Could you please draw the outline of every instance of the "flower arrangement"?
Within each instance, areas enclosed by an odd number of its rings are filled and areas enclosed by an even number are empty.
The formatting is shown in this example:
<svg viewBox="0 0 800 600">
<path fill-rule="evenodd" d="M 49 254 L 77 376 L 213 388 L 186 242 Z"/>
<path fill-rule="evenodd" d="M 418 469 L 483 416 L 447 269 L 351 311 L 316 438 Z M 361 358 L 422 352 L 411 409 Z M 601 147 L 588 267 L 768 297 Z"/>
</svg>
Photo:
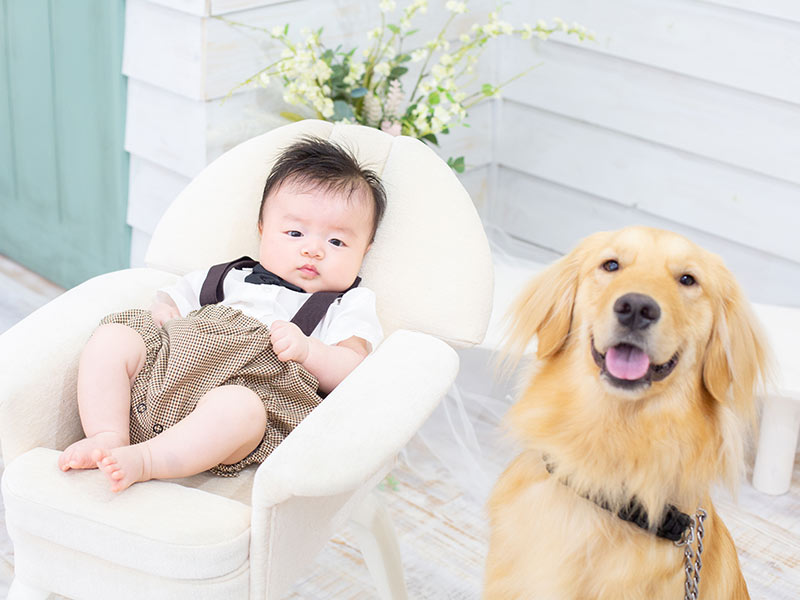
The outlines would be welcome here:
<svg viewBox="0 0 800 600">
<path fill-rule="evenodd" d="M 284 87 L 283 99 L 288 103 L 312 108 L 316 117 L 334 122 L 352 122 L 378 128 L 394 135 L 408 135 L 438 146 L 438 135 L 448 133 L 453 125 L 465 126 L 469 109 L 479 103 L 496 96 L 503 87 L 526 74 L 538 65 L 532 66 L 499 85 L 475 84 L 475 67 L 489 40 L 503 36 L 547 39 L 557 31 L 584 40 L 594 37 L 580 24 L 569 25 L 557 17 L 551 25 L 541 20 L 516 28 L 501 19 L 498 11 L 489 12 L 486 22 L 473 24 L 470 30 L 451 40 L 449 28 L 458 15 L 467 12 L 466 1 L 448 0 L 445 4 L 449 16 L 435 39 L 408 47 L 418 30 L 411 25 L 414 18 L 427 12 L 428 0 L 413 0 L 400 12 L 396 22 L 388 21 L 397 12 L 396 0 L 379 0 L 381 23 L 368 33 L 369 45 L 359 56 L 355 49 L 327 48 L 321 40 L 322 30 L 301 30 L 302 41 L 296 42 L 289 37 L 289 25 L 266 30 L 230 21 L 233 25 L 264 31 L 283 47 L 280 57 L 238 86 L 253 85 L 268 86 L 277 78 Z M 448 158 L 448 164 L 459 173 L 464 171 L 464 157 Z M 284 111 L 283 116 L 295 120 L 303 119 L 301 115 Z"/>
</svg>

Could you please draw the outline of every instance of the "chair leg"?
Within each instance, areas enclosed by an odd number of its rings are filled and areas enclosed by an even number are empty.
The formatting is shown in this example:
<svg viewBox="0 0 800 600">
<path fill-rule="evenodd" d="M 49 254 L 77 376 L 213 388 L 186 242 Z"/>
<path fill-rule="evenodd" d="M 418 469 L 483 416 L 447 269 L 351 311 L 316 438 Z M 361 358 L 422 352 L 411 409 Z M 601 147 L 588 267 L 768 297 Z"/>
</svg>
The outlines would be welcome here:
<svg viewBox="0 0 800 600">
<path fill-rule="evenodd" d="M 351 527 L 377 589 L 380 600 L 408 600 L 397 536 L 390 517 L 384 505 L 374 493 L 370 493 L 352 515 L 350 519 Z"/>
<path fill-rule="evenodd" d="M 790 487 L 795 456 L 800 428 L 800 400 L 780 397 L 768 397 L 764 404 L 757 452 L 752 481 L 755 488 L 764 493 L 774 495 L 786 493 Z"/>
<path fill-rule="evenodd" d="M 29 585 L 29 584 L 22 582 L 19 577 L 14 577 L 8 592 L 7 600 L 45 600 L 50 596 L 49 592 Z"/>
</svg>

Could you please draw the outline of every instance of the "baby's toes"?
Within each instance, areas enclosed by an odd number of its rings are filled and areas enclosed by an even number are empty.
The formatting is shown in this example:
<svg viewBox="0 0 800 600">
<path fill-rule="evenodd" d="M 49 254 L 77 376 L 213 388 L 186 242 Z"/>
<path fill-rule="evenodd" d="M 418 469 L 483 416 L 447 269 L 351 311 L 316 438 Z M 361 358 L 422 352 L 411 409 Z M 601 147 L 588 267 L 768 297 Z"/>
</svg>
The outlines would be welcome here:
<svg viewBox="0 0 800 600">
<path fill-rule="evenodd" d="M 58 466 L 62 471 L 66 471 L 70 468 L 69 464 L 72 457 L 72 453 L 65 450 L 58 458 Z"/>
</svg>

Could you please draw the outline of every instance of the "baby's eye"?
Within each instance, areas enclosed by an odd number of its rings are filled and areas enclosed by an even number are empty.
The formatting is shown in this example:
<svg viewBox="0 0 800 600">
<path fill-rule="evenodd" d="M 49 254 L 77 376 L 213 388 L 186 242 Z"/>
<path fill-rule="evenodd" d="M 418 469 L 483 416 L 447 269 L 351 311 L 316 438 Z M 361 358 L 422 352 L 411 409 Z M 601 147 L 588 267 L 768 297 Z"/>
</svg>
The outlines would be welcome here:
<svg viewBox="0 0 800 600">
<path fill-rule="evenodd" d="M 291 237 L 302 237 L 302 233 L 296 230 L 290 230 L 285 233 Z"/>
<path fill-rule="evenodd" d="M 334 246 L 339 247 L 346 245 L 345 244 L 345 243 L 339 239 L 335 238 L 332 239 L 328 242 Z"/>
</svg>

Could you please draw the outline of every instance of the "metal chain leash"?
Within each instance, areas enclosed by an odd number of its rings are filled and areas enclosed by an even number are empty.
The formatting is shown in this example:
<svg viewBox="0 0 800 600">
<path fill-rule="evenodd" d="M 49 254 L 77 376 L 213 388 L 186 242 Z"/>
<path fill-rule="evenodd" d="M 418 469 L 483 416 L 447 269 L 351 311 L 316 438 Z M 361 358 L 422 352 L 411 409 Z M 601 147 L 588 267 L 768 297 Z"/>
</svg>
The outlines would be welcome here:
<svg viewBox="0 0 800 600">
<path fill-rule="evenodd" d="M 702 566 L 701 555 L 703 551 L 703 541 L 704 531 L 703 522 L 707 516 L 706 511 L 699 507 L 689 527 L 681 540 L 675 542 L 676 546 L 684 547 L 684 570 L 686 575 L 684 600 L 697 600 L 699 594 L 700 572 Z M 692 546 L 696 538 L 697 542 L 697 550 L 695 556 Z"/>
</svg>

